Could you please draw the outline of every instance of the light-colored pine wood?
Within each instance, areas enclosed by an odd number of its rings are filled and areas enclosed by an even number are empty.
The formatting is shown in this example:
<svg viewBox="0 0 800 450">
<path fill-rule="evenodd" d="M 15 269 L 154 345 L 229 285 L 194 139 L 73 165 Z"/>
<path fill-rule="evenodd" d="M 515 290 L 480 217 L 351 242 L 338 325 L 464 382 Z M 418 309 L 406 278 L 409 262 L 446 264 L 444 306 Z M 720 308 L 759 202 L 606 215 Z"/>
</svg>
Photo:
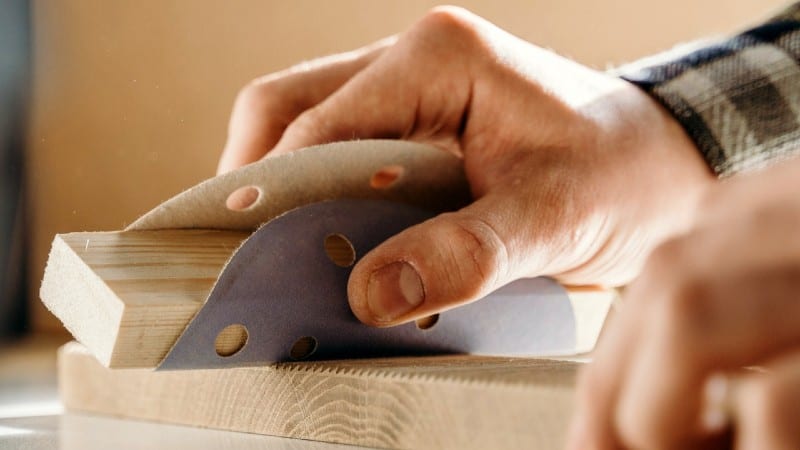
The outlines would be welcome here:
<svg viewBox="0 0 800 450">
<path fill-rule="evenodd" d="M 188 230 L 154 230 L 150 231 L 88 232 L 62 234 L 55 237 L 41 289 L 42 302 L 61 320 L 76 339 L 88 347 L 103 365 L 114 368 L 157 367 L 205 301 L 225 264 L 248 234 L 244 232 Z M 576 353 L 589 351 L 593 347 L 613 298 L 613 292 L 594 289 L 578 289 L 569 291 L 576 322 Z M 237 339 L 219 343 L 224 346 L 235 346 Z"/>
<path fill-rule="evenodd" d="M 88 232 L 57 235 L 54 239 L 40 294 L 45 305 L 62 321 L 73 336 L 88 346 L 103 365 L 111 367 L 155 367 L 164 357 L 194 315 L 203 304 L 224 265 L 249 233 L 188 230 L 167 230 L 142 232 Z"/>
<path fill-rule="evenodd" d="M 111 370 L 104 367 L 79 343 L 69 343 L 59 351 L 59 382 L 62 401 L 71 410 L 162 422 L 384 448 L 503 449 L 562 448 L 571 412 L 575 374 L 581 363 L 564 361 L 463 356 L 361 360 L 283 364 L 254 368 L 157 372 L 140 369 Z"/>
</svg>

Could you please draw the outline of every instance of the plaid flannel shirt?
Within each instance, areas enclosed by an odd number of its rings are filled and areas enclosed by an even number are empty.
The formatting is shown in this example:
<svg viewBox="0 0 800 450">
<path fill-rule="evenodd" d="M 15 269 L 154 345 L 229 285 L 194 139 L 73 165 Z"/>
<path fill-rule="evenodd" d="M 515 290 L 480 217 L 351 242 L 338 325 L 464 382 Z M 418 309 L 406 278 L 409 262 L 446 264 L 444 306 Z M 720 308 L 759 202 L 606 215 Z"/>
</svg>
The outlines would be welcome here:
<svg viewBox="0 0 800 450">
<path fill-rule="evenodd" d="M 688 45 L 620 68 L 617 72 L 625 79 L 641 87 L 666 107 L 680 123 L 695 143 L 713 170 L 722 177 L 766 166 L 770 163 L 800 154 L 800 2 L 792 5 L 763 24 L 723 41 Z"/>
</svg>

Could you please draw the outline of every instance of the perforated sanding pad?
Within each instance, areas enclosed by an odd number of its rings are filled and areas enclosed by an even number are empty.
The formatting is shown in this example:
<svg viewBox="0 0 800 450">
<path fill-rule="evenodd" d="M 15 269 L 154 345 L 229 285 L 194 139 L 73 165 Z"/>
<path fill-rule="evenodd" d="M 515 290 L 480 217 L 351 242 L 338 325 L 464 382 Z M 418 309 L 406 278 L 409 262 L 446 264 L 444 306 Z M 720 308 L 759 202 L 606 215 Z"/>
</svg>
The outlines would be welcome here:
<svg viewBox="0 0 800 450">
<path fill-rule="evenodd" d="M 461 159 L 443 150 L 423 144 L 396 140 L 363 140 L 333 143 L 310 147 L 288 154 L 262 160 L 226 174 L 209 179 L 173 197 L 141 217 L 129 226 L 128 230 L 178 229 L 189 228 L 235 230 L 254 230 L 267 221 L 289 210 L 315 202 L 345 198 L 380 199 L 419 206 L 434 211 L 454 210 L 469 202 L 470 196 Z M 234 191 L 249 186 L 260 194 L 254 204 L 241 210 L 232 210 L 226 207 L 226 201 Z M 396 180 L 383 186 L 375 186 L 372 178 L 386 168 L 399 169 Z"/>
<path fill-rule="evenodd" d="M 351 268 L 335 264 L 325 251 L 325 238 L 336 233 L 351 242 L 357 259 L 389 237 L 432 216 L 431 212 L 405 204 L 387 201 L 342 199 L 317 203 L 295 209 L 272 220 L 257 230 L 240 248 L 224 270 L 205 305 L 189 325 L 160 366 L 159 370 L 229 367 L 265 364 L 299 358 L 292 350 L 299 343 L 305 346 L 299 357 L 307 359 L 331 359 L 376 356 L 448 353 L 468 353 L 502 355 L 554 354 L 573 351 L 576 333 L 571 303 L 564 289 L 554 281 L 544 278 L 521 280 L 496 291 L 483 300 L 443 313 L 429 329 L 421 329 L 413 323 L 391 328 L 375 328 L 364 325 L 355 318 L 348 305 L 346 287 Z M 243 325 L 248 332 L 243 347 L 228 356 L 221 356 L 214 345 L 219 333 L 231 325 Z"/>
</svg>

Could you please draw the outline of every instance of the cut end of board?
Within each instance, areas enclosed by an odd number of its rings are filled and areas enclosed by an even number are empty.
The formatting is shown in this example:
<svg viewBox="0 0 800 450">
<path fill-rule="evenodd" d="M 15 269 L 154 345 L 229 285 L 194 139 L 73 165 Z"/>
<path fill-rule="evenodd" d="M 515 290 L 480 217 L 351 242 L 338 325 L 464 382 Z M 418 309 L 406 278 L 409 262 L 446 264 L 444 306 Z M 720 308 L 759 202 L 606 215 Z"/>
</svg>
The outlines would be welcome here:
<svg viewBox="0 0 800 450">
<path fill-rule="evenodd" d="M 116 368 L 155 367 L 162 360 L 190 320 L 203 304 L 223 267 L 248 233 L 201 230 L 165 230 L 146 232 L 92 232 L 61 234 L 55 237 L 40 291 L 42 301 L 64 324 L 74 337 L 88 347 L 103 365 Z"/>
<path fill-rule="evenodd" d="M 76 338 L 90 346 L 95 357 L 105 366 L 110 365 L 117 334 L 125 305 L 115 296 L 113 292 L 87 265 L 79 255 L 74 247 L 83 239 L 82 233 L 74 233 L 69 235 L 56 235 L 51 247 L 40 290 L 40 297 L 46 308 L 62 321 L 67 330 Z M 85 240 L 87 248 L 91 241 Z"/>
</svg>

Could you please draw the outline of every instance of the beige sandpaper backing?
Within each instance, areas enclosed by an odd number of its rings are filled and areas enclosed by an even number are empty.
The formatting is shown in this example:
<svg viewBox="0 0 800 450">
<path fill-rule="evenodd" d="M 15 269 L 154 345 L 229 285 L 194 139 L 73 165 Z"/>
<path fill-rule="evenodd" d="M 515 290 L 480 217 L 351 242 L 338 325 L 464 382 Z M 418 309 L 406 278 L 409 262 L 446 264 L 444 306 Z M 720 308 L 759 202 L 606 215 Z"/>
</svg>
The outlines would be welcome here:
<svg viewBox="0 0 800 450">
<path fill-rule="evenodd" d="M 307 148 L 289 154 L 264 159 L 229 173 L 209 179 L 163 203 L 131 224 L 126 230 L 184 229 L 255 230 L 258 226 L 291 209 L 321 201 L 347 198 L 358 199 L 381 199 L 411 204 L 435 211 L 451 210 L 463 205 L 469 200 L 469 191 L 464 175 L 461 159 L 443 150 L 423 144 L 393 140 L 361 140 L 326 144 Z M 247 208 L 236 210 L 227 208 L 228 199 L 236 190 L 249 188 L 257 190 L 257 200 Z"/>
</svg>

